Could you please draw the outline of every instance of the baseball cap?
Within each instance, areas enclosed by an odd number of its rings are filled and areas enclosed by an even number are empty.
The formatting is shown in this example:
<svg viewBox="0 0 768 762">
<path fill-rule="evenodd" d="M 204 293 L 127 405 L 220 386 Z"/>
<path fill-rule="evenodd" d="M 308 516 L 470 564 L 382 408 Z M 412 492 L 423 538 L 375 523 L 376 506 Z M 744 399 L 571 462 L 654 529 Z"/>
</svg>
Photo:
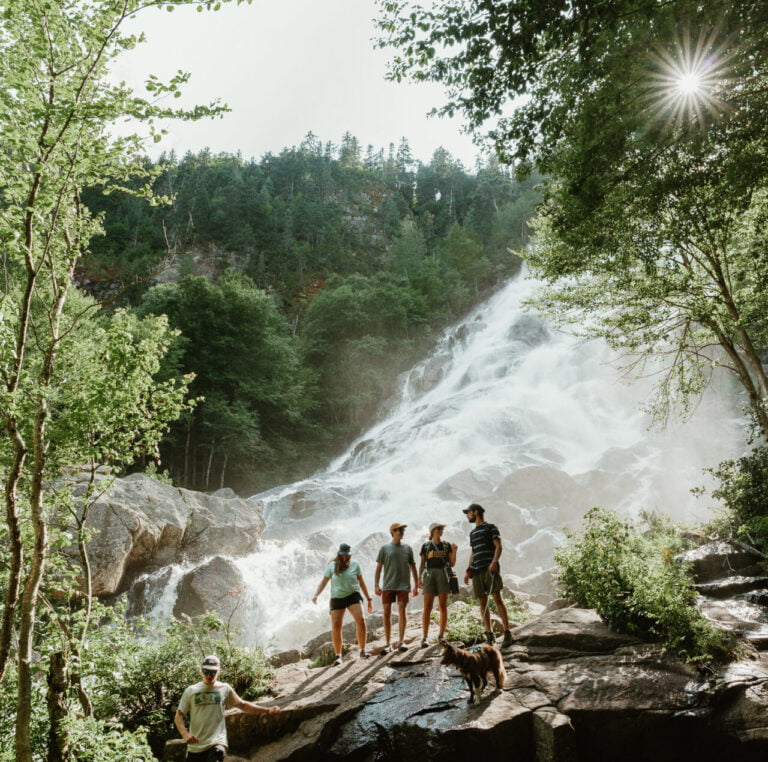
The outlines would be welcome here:
<svg viewBox="0 0 768 762">
<path fill-rule="evenodd" d="M 484 514 L 484 508 L 478 504 L 474 503 L 461 511 L 466 514 L 471 511 L 476 511 Z"/>
<path fill-rule="evenodd" d="M 402 528 L 403 529 L 407 527 L 407 525 L 398 522 L 394 522 L 396 523 L 391 524 L 389 530 L 391 535 L 392 534 L 393 534 L 395 530 Z"/>
<path fill-rule="evenodd" d="M 345 543 L 340 543 L 338 551 L 338 555 L 344 556 L 351 555 L 351 546 Z"/>
<path fill-rule="evenodd" d="M 220 662 L 217 656 L 213 655 L 210 655 L 205 657 L 202 663 L 202 669 L 206 670 L 220 670 Z"/>
<path fill-rule="evenodd" d="M 445 528 L 446 525 L 441 523 L 431 523 L 429 527 L 429 532 L 430 536 L 431 534 L 435 529 L 440 528 Z"/>
</svg>

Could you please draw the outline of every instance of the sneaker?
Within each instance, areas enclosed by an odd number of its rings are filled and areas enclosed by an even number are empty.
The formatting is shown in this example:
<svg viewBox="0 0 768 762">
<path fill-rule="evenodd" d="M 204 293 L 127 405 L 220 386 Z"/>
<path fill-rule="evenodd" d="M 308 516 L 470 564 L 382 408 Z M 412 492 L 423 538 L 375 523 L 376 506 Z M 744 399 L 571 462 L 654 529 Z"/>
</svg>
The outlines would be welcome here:
<svg viewBox="0 0 768 762">
<path fill-rule="evenodd" d="M 404 642 L 402 642 L 398 645 L 397 650 L 400 652 L 404 652 L 408 650 L 408 648 Z"/>
<path fill-rule="evenodd" d="M 337 654 L 333 663 L 333 666 L 340 666 L 342 663 L 342 656 L 341 654 Z"/>
<path fill-rule="evenodd" d="M 490 645 L 494 645 L 495 639 L 494 634 L 491 632 L 485 632 L 485 642 Z"/>
<path fill-rule="evenodd" d="M 359 657 L 362 659 L 368 659 L 370 655 L 365 649 L 361 649 L 359 653 Z"/>
<path fill-rule="evenodd" d="M 439 644 L 444 644 L 446 641 L 444 633 L 440 633 L 437 638 Z"/>
<path fill-rule="evenodd" d="M 421 641 L 421 648 L 425 648 L 428 647 L 428 642 L 427 638 L 423 638 Z"/>
<path fill-rule="evenodd" d="M 505 648 L 511 646 L 513 642 L 512 636 L 510 630 L 505 630 L 502 642 L 500 647 Z"/>
<path fill-rule="evenodd" d="M 380 655 L 384 655 L 388 654 L 392 651 L 392 647 L 389 645 L 385 645 L 380 651 Z"/>
</svg>

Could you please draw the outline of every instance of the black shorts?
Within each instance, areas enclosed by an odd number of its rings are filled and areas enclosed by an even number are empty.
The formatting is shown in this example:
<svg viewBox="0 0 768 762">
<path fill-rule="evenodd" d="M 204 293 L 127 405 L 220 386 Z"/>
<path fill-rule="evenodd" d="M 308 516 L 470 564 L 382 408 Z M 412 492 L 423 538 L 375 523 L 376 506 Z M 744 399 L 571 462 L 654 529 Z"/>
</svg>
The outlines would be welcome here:
<svg viewBox="0 0 768 762">
<path fill-rule="evenodd" d="M 217 744 L 201 752 L 193 752 L 187 751 L 187 755 L 186 758 L 187 762 L 223 762 L 226 752 L 226 748 L 222 745 Z"/>
<path fill-rule="evenodd" d="M 357 603 L 361 603 L 363 599 L 359 591 L 342 598 L 330 598 L 330 610 L 342 610 Z"/>
</svg>

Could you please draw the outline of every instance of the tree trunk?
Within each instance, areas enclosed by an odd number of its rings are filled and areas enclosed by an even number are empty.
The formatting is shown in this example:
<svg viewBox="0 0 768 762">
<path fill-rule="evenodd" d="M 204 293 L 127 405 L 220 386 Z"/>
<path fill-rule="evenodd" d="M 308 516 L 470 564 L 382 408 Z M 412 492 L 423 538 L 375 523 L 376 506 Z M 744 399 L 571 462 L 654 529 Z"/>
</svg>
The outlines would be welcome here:
<svg viewBox="0 0 768 762">
<path fill-rule="evenodd" d="M 48 748 L 48 762 L 66 762 L 70 759 L 69 748 L 69 737 L 62 723 L 67 718 L 67 707 L 66 696 L 68 680 L 66 659 L 63 652 L 55 652 L 51 657 L 47 679 L 48 683 L 47 701 L 49 721 Z"/>
<path fill-rule="evenodd" d="M 32 508 L 35 541 L 30 570 L 25 582 L 21 608 L 18 649 L 18 678 L 15 744 L 16 752 L 16 762 L 32 762 L 31 729 L 32 705 L 32 648 L 33 634 L 36 616 L 36 602 L 47 559 L 48 547 L 48 535 L 47 526 L 43 516 L 42 494 L 38 492 L 36 503 Z"/>
<path fill-rule="evenodd" d="M 210 476 L 215 449 L 212 445 L 211 447 L 207 463 L 206 471 L 205 476 L 205 488 L 206 492 L 209 488 L 210 482 Z"/>
<path fill-rule="evenodd" d="M 192 424 L 192 415 L 190 412 L 188 419 L 185 445 L 184 452 L 183 474 L 183 478 L 182 482 L 185 487 L 189 487 L 189 469 L 190 447 Z"/>
<path fill-rule="evenodd" d="M 14 456 L 5 486 L 6 521 L 9 535 L 10 554 L 7 585 L 5 591 L 2 621 L 0 625 L 0 684 L 4 677 L 10 654 L 12 632 L 18 598 L 23 560 L 23 547 L 21 538 L 17 502 L 18 498 L 17 489 L 27 452 L 26 446 L 14 421 L 9 421 L 7 428 L 14 447 Z"/>
<path fill-rule="evenodd" d="M 18 649 L 18 676 L 17 709 L 15 743 L 16 747 L 16 762 L 32 762 L 31 731 L 32 703 L 32 674 L 31 669 L 32 647 L 39 589 L 46 566 L 48 551 L 48 530 L 44 501 L 44 480 L 46 476 L 48 447 L 46 428 L 49 412 L 47 400 L 47 391 L 52 379 L 60 340 L 60 321 L 67 293 L 72 280 L 76 257 L 69 259 L 67 271 L 57 289 L 53 306 L 49 313 L 49 325 L 50 337 L 38 379 L 39 395 L 33 430 L 33 444 L 34 460 L 30 478 L 30 515 L 34 536 L 34 545 L 30 568 L 25 582 L 21 610 Z"/>
<path fill-rule="evenodd" d="M 227 466 L 229 453 L 225 450 L 221 474 L 220 485 L 220 489 L 223 489 L 225 484 L 225 477 Z"/>
</svg>

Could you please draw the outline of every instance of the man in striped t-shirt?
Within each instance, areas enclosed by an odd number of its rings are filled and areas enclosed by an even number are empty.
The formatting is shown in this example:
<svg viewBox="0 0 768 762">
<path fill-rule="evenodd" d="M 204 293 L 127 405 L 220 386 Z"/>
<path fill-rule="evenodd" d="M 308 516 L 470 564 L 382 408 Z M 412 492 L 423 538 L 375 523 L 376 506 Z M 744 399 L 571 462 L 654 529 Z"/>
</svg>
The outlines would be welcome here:
<svg viewBox="0 0 768 762">
<path fill-rule="evenodd" d="M 476 524 L 470 535 L 471 550 L 469 563 L 464 580 L 465 585 L 472 579 L 474 595 L 478 598 L 485 631 L 486 642 L 493 645 L 494 637 L 491 627 L 490 614 L 487 597 L 492 594 L 504 629 L 502 647 L 509 647 L 512 643 L 507 611 L 501 593 L 503 587 L 499 563 L 502 547 L 499 530 L 495 525 L 485 521 L 484 517 L 485 509 L 478 504 L 474 503 L 463 510 L 469 522 Z"/>
</svg>

